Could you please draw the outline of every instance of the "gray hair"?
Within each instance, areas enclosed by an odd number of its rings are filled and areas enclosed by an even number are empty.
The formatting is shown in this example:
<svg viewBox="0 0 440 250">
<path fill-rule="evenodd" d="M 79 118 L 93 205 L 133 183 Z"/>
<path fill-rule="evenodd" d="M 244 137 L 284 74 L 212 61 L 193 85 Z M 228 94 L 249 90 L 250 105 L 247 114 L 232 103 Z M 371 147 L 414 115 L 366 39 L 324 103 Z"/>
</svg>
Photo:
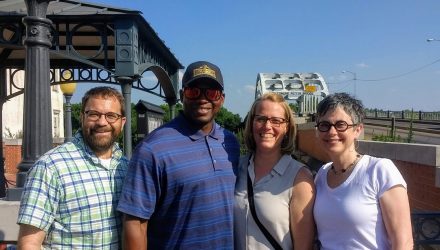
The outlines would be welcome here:
<svg viewBox="0 0 440 250">
<path fill-rule="evenodd" d="M 358 124 L 363 123 L 364 117 L 365 119 L 365 114 L 364 107 L 361 101 L 353 97 L 346 93 L 335 93 L 327 96 L 318 104 L 316 116 L 316 121 L 319 122 L 320 118 L 330 111 L 333 111 L 338 108 L 342 108 L 351 118 L 354 124 Z"/>
</svg>

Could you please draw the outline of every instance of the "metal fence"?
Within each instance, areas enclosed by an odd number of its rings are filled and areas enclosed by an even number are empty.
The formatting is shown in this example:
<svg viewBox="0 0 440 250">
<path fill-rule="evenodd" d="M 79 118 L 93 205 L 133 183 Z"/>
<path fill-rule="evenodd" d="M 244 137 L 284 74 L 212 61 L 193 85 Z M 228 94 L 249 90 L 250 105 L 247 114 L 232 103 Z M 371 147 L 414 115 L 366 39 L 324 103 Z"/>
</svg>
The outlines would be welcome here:
<svg viewBox="0 0 440 250">
<path fill-rule="evenodd" d="M 425 120 L 440 121 L 440 112 L 434 112 L 412 111 L 407 110 L 401 111 L 395 111 L 373 110 L 367 110 L 366 113 L 366 117 L 369 118 L 387 118 L 406 119 L 421 120 Z"/>
</svg>

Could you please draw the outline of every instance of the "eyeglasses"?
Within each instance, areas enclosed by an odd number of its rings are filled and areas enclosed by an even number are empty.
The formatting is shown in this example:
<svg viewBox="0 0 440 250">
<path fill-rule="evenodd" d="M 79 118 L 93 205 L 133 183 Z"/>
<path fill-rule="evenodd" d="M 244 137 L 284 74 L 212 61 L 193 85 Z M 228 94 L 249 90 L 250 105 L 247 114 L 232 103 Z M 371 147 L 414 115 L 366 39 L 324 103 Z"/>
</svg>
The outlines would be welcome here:
<svg viewBox="0 0 440 250">
<path fill-rule="evenodd" d="M 203 88 L 191 87 L 185 87 L 183 91 L 185 97 L 191 100 L 195 100 L 199 98 L 202 93 L 203 93 L 207 100 L 212 101 L 217 101 L 221 98 L 222 94 L 222 91 L 218 89 Z"/>
<path fill-rule="evenodd" d="M 326 121 L 323 121 L 316 124 L 318 125 L 314 126 L 321 132 L 327 132 L 331 129 L 332 125 L 338 132 L 345 132 L 348 128 L 353 127 L 359 125 L 357 124 L 348 124 L 347 122 L 343 121 L 338 121 L 334 124 L 330 123 Z"/>
<path fill-rule="evenodd" d="M 268 120 L 272 126 L 275 127 L 280 127 L 281 124 L 286 123 L 287 123 L 286 119 L 277 117 L 270 117 L 270 118 L 266 116 L 259 115 L 255 115 L 254 120 L 254 121 L 258 123 L 258 124 L 265 125 Z"/>
<path fill-rule="evenodd" d="M 111 112 L 105 113 L 101 113 L 97 111 L 91 110 L 90 110 L 83 112 L 86 114 L 86 118 L 91 121 L 97 121 L 104 115 L 107 122 L 109 123 L 113 123 L 115 122 L 122 117 L 122 115 L 115 113 Z"/>
</svg>

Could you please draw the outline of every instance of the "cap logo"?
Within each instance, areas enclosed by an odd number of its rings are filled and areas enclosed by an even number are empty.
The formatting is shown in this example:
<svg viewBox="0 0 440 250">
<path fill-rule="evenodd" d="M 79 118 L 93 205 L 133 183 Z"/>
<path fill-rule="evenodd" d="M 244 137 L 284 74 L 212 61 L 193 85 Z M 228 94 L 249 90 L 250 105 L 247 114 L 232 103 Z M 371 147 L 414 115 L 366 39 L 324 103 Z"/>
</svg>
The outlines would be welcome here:
<svg viewBox="0 0 440 250">
<path fill-rule="evenodd" d="M 210 68 L 206 65 L 204 65 L 200 67 L 193 70 L 193 77 L 196 77 L 200 75 L 207 75 L 212 77 L 216 79 L 216 74 L 215 70 L 214 70 Z"/>
</svg>

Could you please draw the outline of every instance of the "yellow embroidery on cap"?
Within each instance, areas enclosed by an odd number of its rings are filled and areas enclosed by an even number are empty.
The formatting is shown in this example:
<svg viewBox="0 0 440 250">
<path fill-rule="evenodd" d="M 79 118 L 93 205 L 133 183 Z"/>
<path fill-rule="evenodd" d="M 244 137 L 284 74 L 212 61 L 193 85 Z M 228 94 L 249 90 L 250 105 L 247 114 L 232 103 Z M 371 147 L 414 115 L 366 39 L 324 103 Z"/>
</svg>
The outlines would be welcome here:
<svg viewBox="0 0 440 250">
<path fill-rule="evenodd" d="M 198 68 L 193 70 L 193 77 L 195 77 L 201 75 L 206 75 L 210 76 L 214 78 L 216 78 L 216 74 L 215 70 L 214 70 L 210 68 L 206 65 L 204 65 Z"/>
</svg>

